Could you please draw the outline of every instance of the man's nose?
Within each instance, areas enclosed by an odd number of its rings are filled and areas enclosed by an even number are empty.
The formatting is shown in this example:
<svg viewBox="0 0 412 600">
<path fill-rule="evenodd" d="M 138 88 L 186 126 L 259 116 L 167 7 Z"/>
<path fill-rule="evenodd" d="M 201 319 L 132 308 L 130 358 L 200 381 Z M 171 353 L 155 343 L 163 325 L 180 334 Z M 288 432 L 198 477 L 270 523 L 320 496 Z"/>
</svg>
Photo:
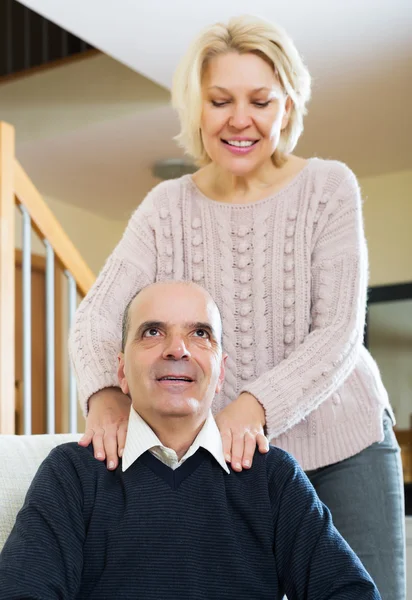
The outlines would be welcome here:
<svg viewBox="0 0 412 600">
<path fill-rule="evenodd" d="M 163 353 L 163 358 L 171 360 L 179 360 L 191 357 L 190 356 L 190 353 L 186 343 L 183 337 L 179 335 L 175 335 L 167 337 Z"/>
<path fill-rule="evenodd" d="M 239 103 L 233 105 L 232 113 L 229 120 L 229 125 L 238 130 L 242 130 L 248 127 L 251 123 L 252 119 L 249 111 L 249 107 L 243 104 Z"/>
</svg>

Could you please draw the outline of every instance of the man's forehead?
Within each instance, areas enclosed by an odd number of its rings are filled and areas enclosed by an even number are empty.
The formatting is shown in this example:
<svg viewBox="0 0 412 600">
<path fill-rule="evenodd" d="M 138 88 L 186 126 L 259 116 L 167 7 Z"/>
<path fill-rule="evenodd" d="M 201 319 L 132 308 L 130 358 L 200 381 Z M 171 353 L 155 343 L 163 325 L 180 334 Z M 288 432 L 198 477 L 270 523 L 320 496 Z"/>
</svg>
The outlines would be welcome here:
<svg viewBox="0 0 412 600">
<path fill-rule="evenodd" d="M 159 289 L 145 290 L 135 298 L 130 308 L 131 325 L 135 328 L 139 327 L 142 323 L 150 321 L 161 322 L 170 327 L 186 327 L 193 323 L 200 322 L 207 323 L 211 328 L 219 328 L 220 318 L 218 310 L 212 299 L 205 294 L 199 292 L 195 293 L 191 289 L 183 290 L 185 293 L 174 294 L 172 290 L 167 289 L 168 286 L 161 287 L 164 289 Z"/>
</svg>

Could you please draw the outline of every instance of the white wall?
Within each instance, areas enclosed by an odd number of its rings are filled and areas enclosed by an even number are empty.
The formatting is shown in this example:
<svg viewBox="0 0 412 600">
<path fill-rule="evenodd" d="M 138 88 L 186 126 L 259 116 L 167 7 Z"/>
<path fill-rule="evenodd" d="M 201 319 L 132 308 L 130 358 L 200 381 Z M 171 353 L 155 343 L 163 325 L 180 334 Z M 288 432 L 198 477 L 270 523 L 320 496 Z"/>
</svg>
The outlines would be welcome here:
<svg viewBox="0 0 412 600">
<path fill-rule="evenodd" d="M 405 171 L 369 178 L 360 178 L 360 183 L 364 200 L 364 214 L 365 228 L 369 251 L 370 269 L 370 285 L 380 285 L 412 281 L 412 171 Z"/>
</svg>

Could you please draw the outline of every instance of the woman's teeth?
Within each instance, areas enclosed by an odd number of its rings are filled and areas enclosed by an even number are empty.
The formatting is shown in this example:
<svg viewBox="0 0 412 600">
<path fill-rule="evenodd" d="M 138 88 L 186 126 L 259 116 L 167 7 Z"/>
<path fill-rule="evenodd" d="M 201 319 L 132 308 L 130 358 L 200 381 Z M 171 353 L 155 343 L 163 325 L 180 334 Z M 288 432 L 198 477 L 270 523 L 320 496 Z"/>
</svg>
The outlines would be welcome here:
<svg viewBox="0 0 412 600">
<path fill-rule="evenodd" d="M 239 147 L 248 147 L 252 146 L 255 142 L 256 141 L 243 141 L 227 140 L 226 143 L 232 146 Z"/>
</svg>

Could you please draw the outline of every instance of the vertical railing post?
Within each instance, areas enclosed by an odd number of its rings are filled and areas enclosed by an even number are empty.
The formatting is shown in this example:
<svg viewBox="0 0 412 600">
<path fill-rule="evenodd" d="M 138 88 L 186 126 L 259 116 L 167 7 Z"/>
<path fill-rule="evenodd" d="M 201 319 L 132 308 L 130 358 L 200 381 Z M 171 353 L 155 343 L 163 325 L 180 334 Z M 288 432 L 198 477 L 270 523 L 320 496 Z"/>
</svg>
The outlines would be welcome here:
<svg viewBox="0 0 412 600">
<path fill-rule="evenodd" d="M 77 399 L 77 389 L 76 380 L 70 360 L 69 361 L 69 433 L 77 433 L 77 408 L 78 404 Z M 66 270 L 65 273 L 68 283 L 68 328 L 70 332 L 73 325 L 77 304 L 77 289 L 76 282 L 70 272 Z"/>
<path fill-rule="evenodd" d="M 47 240 L 44 240 L 46 251 L 46 373 L 47 381 L 46 386 L 47 408 L 47 434 L 55 433 L 55 293 L 54 272 L 55 268 L 54 253 L 52 246 Z"/>
<path fill-rule="evenodd" d="M 0 434 L 15 434 L 15 428 L 15 212 L 14 189 L 15 151 L 15 140 L 13 127 L 5 123 L 0 122 Z"/>
<path fill-rule="evenodd" d="M 23 205 L 20 205 L 20 210 L 22 214 L 22 248 L 23 252 L 22 271 L 22 294 L 23 342 L 23 433 L 29 436 L 32 432 L 32 330 L 32 323 L 31 319 L 32 307 L 31 278 L 32 271 L 31 264 L 31 219 L 29 214 Z"/>
</svg>

